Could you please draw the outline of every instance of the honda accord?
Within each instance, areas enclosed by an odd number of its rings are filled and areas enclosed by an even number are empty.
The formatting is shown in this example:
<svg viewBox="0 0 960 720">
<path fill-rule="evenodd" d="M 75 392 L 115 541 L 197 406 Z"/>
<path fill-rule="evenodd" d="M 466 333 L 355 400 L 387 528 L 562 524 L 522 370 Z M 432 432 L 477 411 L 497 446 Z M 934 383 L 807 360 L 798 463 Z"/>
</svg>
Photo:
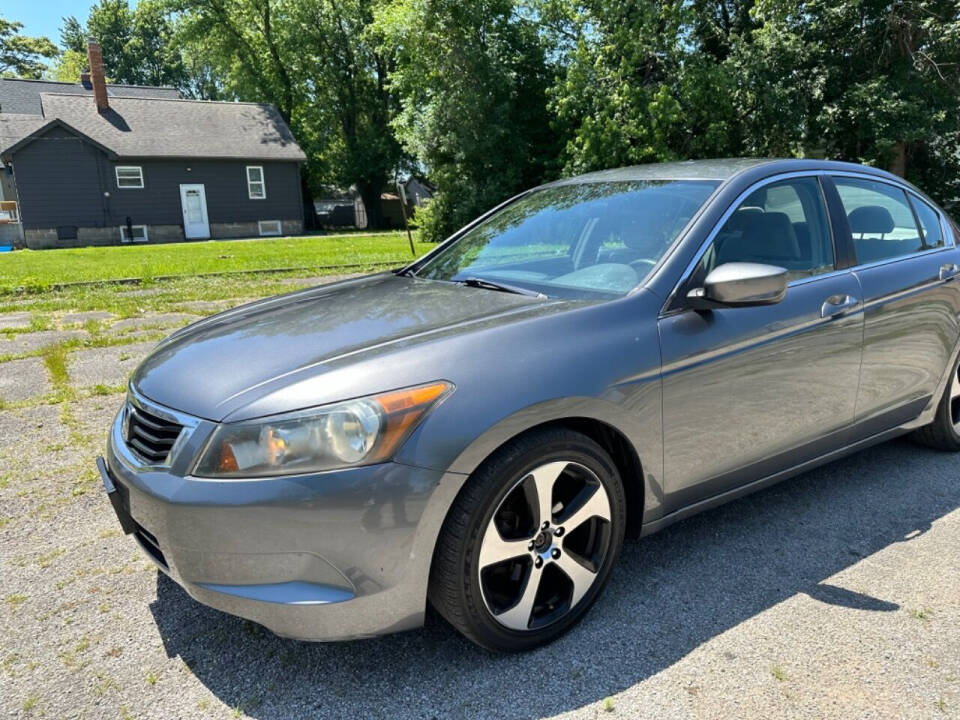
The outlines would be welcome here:
<svg viewBox="0 0 960 720">
<path fill-rule="evenodd" d="M 625 541 L 907 431 L 935 449 L 960 450 L 958 228 L 923 192 L 887 172 L 857 165 L 813 160 L 723 160 L 650 165 L 594 173 L 537 187 L 495 208 L 407 267 L 263 300 L 198 321 L 163 340 L 134 372 L 98 470 L 120 523 L 158 567 L 201 603 L 260 623 L 279 635 L 312 640 L 368 637 L 421 625 L 428 602 L 462 634 L 493 651 L 518 651 L 542 645 L 570 629 L 599 597 Z"/>
</svg>

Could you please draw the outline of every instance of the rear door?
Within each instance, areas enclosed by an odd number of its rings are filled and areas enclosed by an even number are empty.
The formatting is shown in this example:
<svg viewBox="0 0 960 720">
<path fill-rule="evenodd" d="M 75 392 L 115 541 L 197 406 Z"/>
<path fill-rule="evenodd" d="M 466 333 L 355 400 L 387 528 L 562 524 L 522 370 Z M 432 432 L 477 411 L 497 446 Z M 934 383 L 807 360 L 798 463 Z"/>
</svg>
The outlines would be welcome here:
<svg viewBox="0 0 960 720">
<path fill-rule="evenodd" d="M 876 177 L 837 174 L 832 177 L 856 255 L 855 273 L 863 289 L 865 327 L 862 369 L 856 407 L 857 437 L 865 437 L 912 420 L 931 402 L 960 335 L 958 320 L 960 289 L 955 279 L 960 259 L 941 212 L 905 187 Z"/>
<path fill-rule="evenodd" d="M 854 418 L 863 328 L 859 282 L 836 258 L 846 256 L 835 247 L 819 177 L 812 175 L 770 181 L 754 188 L 731 209 L 704 247 L 688 278 L 680 282 L 675 297 L 683 297 L 715 267 L 728 262 L 751 261 L 786 267 L 791 273 L 785 300 L 769 306 L 698 311 L 683 308 L 680 299 L 659 319 L 663 375 L 664 463 L 667 512 L 705 499 L 841 446 Z"/>
</svg>

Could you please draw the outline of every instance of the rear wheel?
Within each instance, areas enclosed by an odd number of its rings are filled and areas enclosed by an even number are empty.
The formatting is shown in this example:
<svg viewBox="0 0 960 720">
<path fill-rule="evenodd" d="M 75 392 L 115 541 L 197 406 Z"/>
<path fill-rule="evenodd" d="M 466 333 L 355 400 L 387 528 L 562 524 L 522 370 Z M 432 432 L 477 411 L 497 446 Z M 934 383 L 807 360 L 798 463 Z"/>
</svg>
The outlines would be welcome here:
<svg viewBox="0 0 960 720">
<path fill-rule="evenodd" d="M 920 442 L 934 448 L 952 452 L 960 451 L 960 359 L 953 369 L 952 375 L 946 387 L 937 410 L 934 421 L 930 424 L 916 431 L 913 436 Z"/>
<path fill-rule="evenodd" d="M 623 542 L 627 505 L 619 476 L 609 455 L 587 436 L 569 430 L 547 430 L 519 438 L 499 450 L 468 482 L 449 513 L 435 551 L 431 573 L 430 598 L 437 610 L 464 635 L 489 649 L 509 652 L 530 649 L 555 639 L 581 618 L 604 586 Z"/>
</svg>

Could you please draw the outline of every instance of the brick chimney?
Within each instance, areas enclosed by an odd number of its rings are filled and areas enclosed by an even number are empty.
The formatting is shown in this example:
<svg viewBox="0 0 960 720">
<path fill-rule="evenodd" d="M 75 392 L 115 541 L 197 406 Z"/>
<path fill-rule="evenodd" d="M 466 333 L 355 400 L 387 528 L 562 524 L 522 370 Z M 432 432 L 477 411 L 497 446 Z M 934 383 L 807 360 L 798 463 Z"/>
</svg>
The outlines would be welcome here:
<svg viewBox="0 0 960 720">
<path fill-rule="evenodd" d="M 109 109 L 108 98 L 103 64 L 101 50 L 99 43 L 93 38 L 89 38 L 87 49 L 90 78 L 93 89 L 95 103 L 99 112 L 104 112 Z"/>
</svg>

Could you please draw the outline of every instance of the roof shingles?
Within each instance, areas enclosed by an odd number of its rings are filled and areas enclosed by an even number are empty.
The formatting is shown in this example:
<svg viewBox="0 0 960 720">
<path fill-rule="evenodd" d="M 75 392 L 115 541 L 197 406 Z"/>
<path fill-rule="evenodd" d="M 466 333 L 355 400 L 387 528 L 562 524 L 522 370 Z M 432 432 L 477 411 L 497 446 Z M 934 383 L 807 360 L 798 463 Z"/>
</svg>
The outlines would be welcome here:
<svg viewBox="0 0 960 720">
<path fill-rule="evenodd" d="M 15 143 L 39 129 L 49 121 L 39 115 L 26 114 L 0 113 L 0 150 L 5 148 Z M 0 168 L 4 167 L 2 160 L 0 160 Z"/>
<path fill-rule="evenodd" d="M 138 158 L 189 158 L 278 160 L 303 161 L 305 157 L 288 127 L 272 106 L 258 104 L 120 97 L 110 97 L 110 109 L 101 114 L 89 97 L 46 93 L 42 97 L 44 121 L 60 120 L 119 157 Z M 12 142 L 0 142 L 0 150 L 10 147 Z"/>
<path fill-rule="evenodd" d="M 71 83 L 15 78 L 0 78 L 0 113 L 42 115 L 41 94 L 46 93 L 68 94 L 93 98 L 92 88 L 79 83 Z M 108 96 L 141 97 L 149 97 L 171 99 L 178 99 L 180 95 L 176 88 L 111 84 L 107 83 Z"/>
</svg>

